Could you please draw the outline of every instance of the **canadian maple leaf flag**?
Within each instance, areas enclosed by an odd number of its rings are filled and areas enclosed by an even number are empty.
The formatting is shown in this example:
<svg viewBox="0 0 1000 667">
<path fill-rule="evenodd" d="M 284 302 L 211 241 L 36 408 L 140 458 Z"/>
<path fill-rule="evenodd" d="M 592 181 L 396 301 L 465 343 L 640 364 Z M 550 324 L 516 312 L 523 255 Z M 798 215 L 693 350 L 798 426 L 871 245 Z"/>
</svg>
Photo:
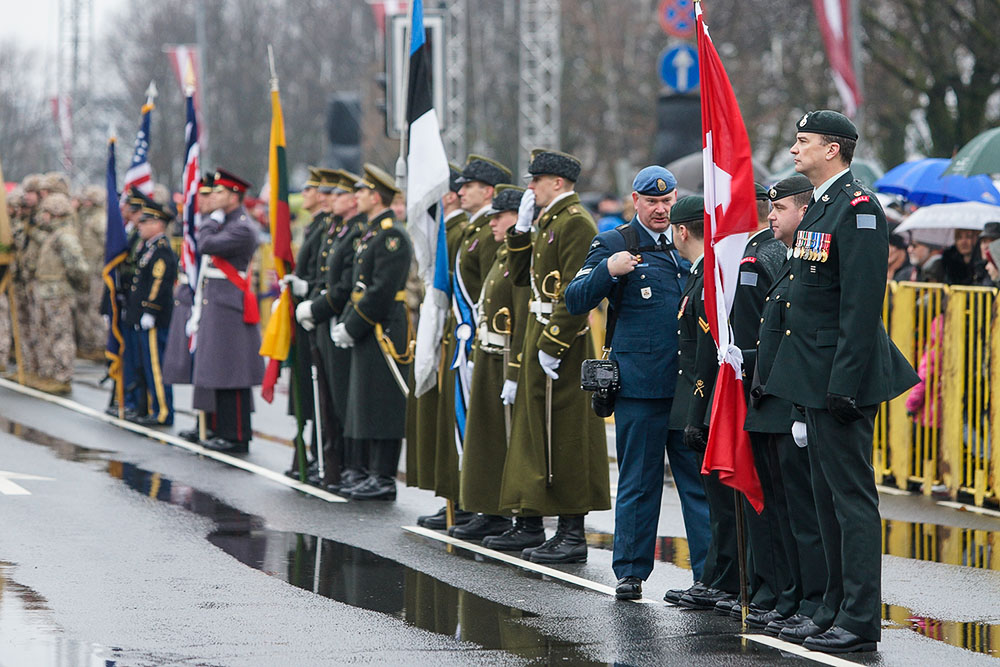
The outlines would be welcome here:
<svg viewBox="0 0 1000 667">
<path fill-rule="evenodd" d="M 701 474 L 717 471 L 721 482 L 743 493 L 759 514 L 763 509 L 763 493 L 756 469 L 748 435 L 743 428 L 746 410 L 742 379 L 742 353 L 733 343 L 728 318 L 737 286 L 739 266 L 750 233 L 757 230 L 755 193 L 749 140 L 731 84 L 704 22 L 700 3 L 696 3 L 696 12 L 701 95 L 705 215 L 705 308 L 712 334 L 718 347 L 720 364 L 711 414 L 708 442 Z"/>
</svg>

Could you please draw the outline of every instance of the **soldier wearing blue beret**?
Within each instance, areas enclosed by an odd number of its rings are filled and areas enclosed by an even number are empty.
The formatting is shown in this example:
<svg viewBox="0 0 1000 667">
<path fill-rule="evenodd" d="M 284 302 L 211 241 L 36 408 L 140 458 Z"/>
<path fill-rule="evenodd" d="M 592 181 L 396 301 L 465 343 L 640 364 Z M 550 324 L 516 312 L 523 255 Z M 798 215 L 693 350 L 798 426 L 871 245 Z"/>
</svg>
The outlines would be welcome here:
<svg viewBox="0 0 1000 667">
<path fill-rule="evenodd" d="M 619 475 L 616 511 L 613 567 L 618 580 L 617 597 L 624 599 L 641 598 L 641 584 L 652 571 L 656 530 L 660 506 L 665 447 L 680 497 L 695 581 L 700 581 L 709 541 L 708 510 L 700 476 L 699 454 L 683 445 L 681 432 L 669 430 L 669 419 L 677 376 L 677 338 L 674 327 L 663 323 L 674 320 L 692 265 L 675 250 L 669 214 L 677 198 L 675 178 L 667 169 L 656 165 L 643 168 L 634 179 L 632 197 L 637 213 L 631 222 L 595 236 L 586 260 L 565 290 L 567 310 L 577 314 L 588 312 L 606 298 L 610 304 L 608 317 L 618 317 L 609 355 L 619 363 L 622 384 L 615 405 L 616 444 Z"/>
</svg>

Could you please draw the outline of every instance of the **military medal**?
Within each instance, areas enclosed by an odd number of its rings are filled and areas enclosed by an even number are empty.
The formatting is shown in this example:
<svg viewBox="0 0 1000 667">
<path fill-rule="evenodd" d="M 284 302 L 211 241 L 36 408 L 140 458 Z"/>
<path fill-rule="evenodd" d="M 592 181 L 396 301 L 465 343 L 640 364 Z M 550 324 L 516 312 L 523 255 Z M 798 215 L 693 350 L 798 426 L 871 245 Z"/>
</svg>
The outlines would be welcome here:
<svg viewBox="0 0 1000 667">
<path fill-rule="evenodd" d="M 647 286 L 641 288 L 640 293 L 643 299 L 647 299 L 651 298 L 652 294 L 651 288 Z"/>
</svg>

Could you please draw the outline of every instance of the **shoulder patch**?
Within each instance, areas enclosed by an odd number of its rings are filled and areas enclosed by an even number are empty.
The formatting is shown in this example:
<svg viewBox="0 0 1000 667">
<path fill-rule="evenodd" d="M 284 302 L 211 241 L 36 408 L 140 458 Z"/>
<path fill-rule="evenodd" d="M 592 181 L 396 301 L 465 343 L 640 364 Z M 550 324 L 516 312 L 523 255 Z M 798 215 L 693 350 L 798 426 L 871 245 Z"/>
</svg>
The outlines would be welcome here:
<svg viewBox="0 0 1000 667">
<path fill-rule="evenodd" d="M 850 203 L 852 207 L 857 205 L 857 204 L 870 201 L 870 197 L 867 195 L 861 195 L 860 191 L 854 194 L 861 196 L 856 196 Z"/>
<path fill-rule="evenodd" d="M 400 245 L 400 237 L 395 236 L 391 236 L 386 238 L 385 245 L 386 249 L 390 252 L 394 252 L 399 249 Z"/>
<path fill-rule="evenodd" d="M 757 262 L 757 257 L 753 256 L 748 256 L 741 259 L 740 265 L 744 264 L 749 263 L 753 264 Z"/>
<path fill-rule="evenodd" d="M 877 229 L 876 215 L 871 214 L 856 214 L 856 224 L 858 229 Z"/>
<path fill-rule="evenodd" d="M 600 240 L 599 239 L 595 239 L 591 244 L 591 248 L 595 248 L 600 246 L 602 245 Z"/>
</svg>

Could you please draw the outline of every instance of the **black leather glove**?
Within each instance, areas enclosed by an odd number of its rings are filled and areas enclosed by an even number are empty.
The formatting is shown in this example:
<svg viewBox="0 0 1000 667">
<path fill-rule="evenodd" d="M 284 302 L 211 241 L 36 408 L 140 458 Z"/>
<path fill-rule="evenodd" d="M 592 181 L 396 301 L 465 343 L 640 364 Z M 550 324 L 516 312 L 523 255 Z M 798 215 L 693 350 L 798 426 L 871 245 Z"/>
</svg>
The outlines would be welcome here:
<svg viewBox="0 0 1000 667">
<path fill-rule="evenodd" d="M 685 445 L 697 451 L 701 452 L 705 450 L 707 446 L 708 429 L 692 425 L 687 425 L 683 432 L 683 441 Z"/>
<path fill-rule="evenodd" d="M 827 409 L 834 418 L 839 422 L 843 424 L 847 424 L 863 417 L 863 413 L 858 409 L 855 399 L 852 397 L 828 393 L 826 399 Z"/>
</svg>

